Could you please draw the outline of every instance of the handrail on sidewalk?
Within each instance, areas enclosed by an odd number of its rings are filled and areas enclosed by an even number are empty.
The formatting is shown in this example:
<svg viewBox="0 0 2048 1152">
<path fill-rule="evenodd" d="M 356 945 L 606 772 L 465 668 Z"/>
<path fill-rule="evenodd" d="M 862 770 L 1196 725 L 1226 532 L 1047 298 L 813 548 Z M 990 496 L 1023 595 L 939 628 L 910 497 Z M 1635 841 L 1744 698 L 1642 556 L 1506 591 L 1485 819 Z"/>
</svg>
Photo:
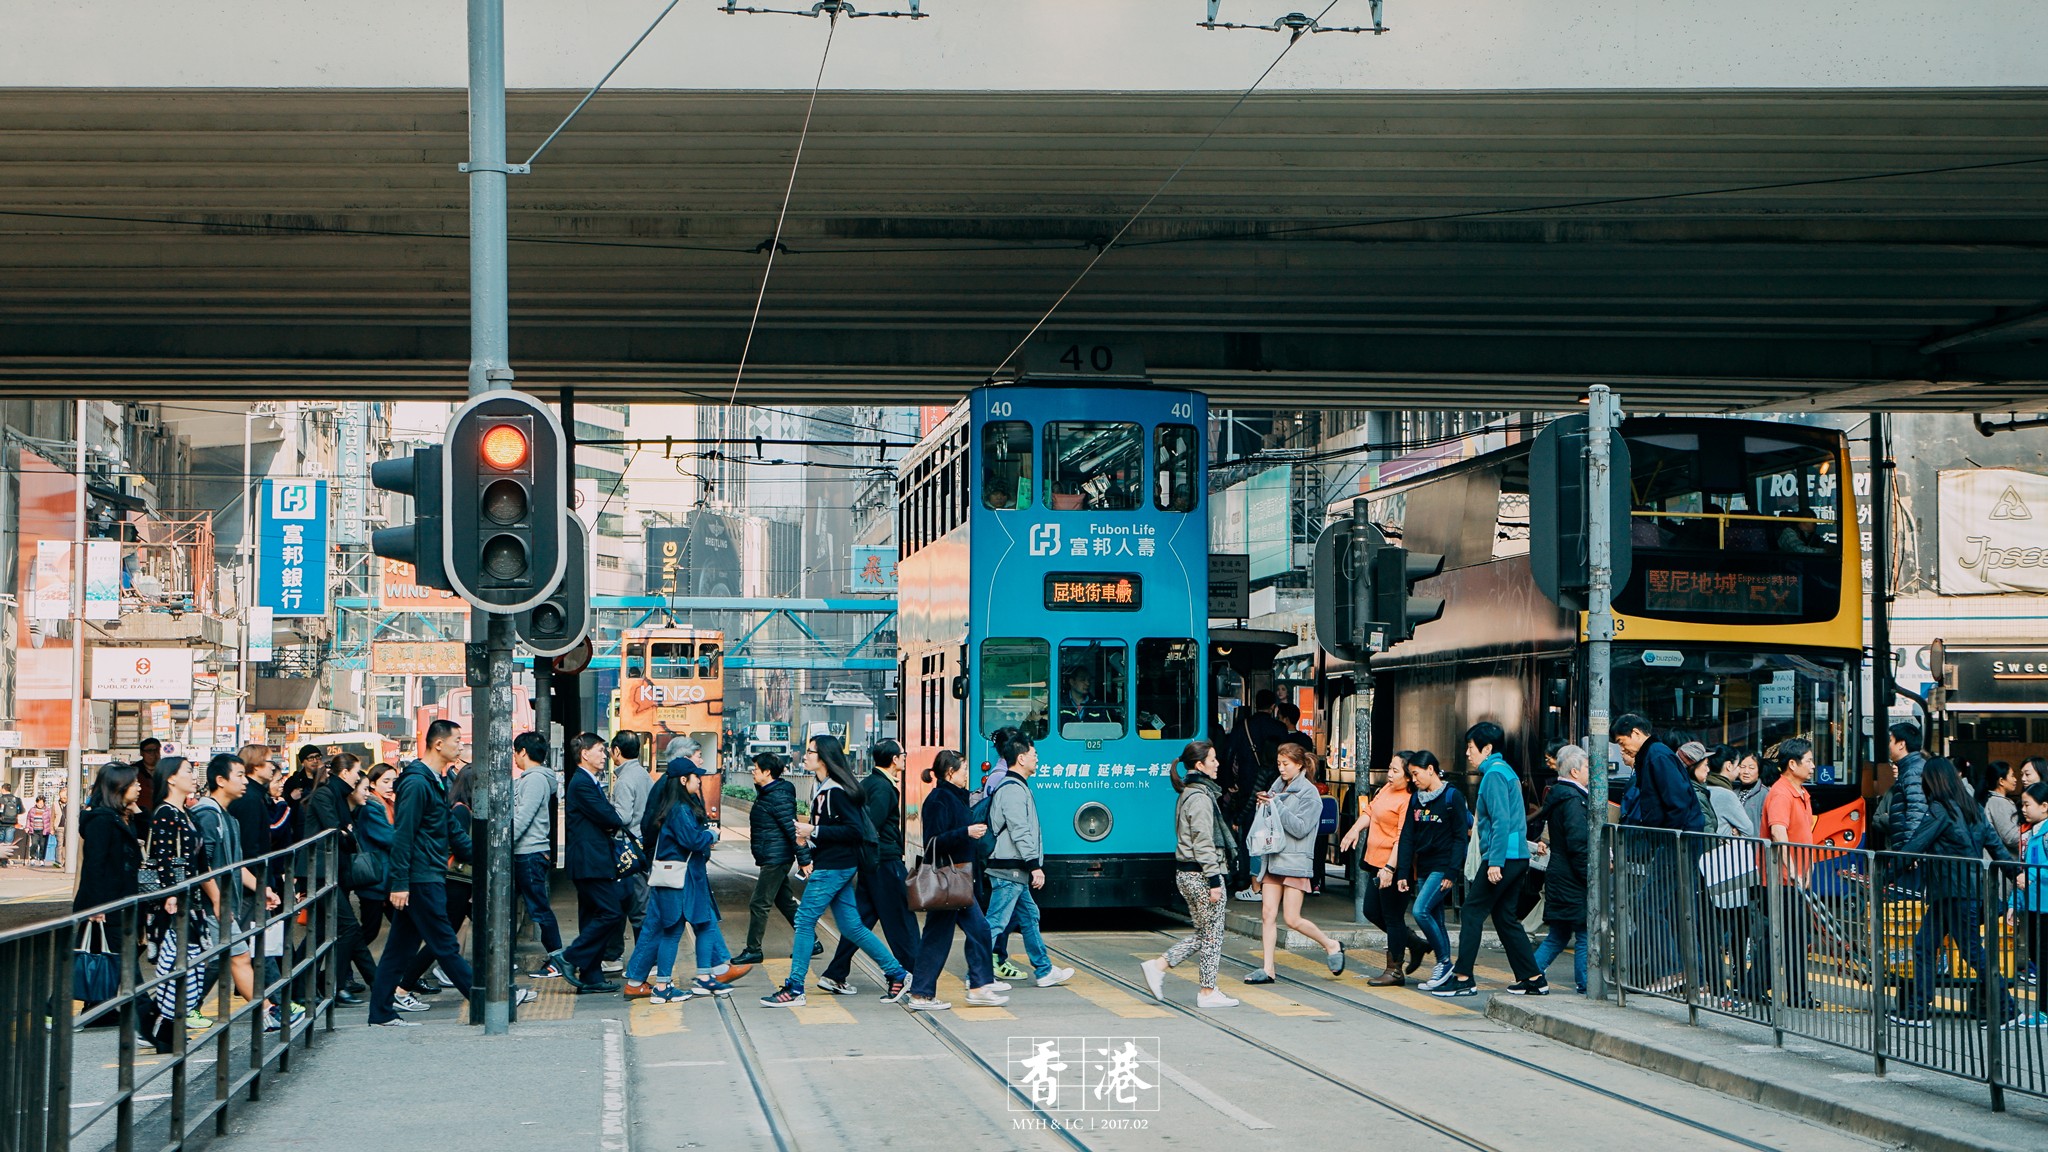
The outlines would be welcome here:
<svg viewBox="0 0 2048 1152">
<path fill-rule="evenodd" d="M 1894 1062 L 1985 1083 L 1995 1111 L 2003 1111 L 2006 1090 L 2048 1097 L 2048 1034 L 2040 985 L 2026 986 L 2021 946 L 2027 937 L 2045 938 L 2027 919 L 2048 915 L 2011 909 L 2018 868 L 1984 859 L 1909 854 L 1606 825 L 1598 872 L 1611 887 L 1616 929 L 1610 963 L 1622 1005 L 1632 994 L 1683 1003 L 1694 1025 L 1705 1012 L 1768 1027 L 1779 1045 L 1787 1034 L 1867 1055 L 1879 1076 Z"/>
<path fill-rule="evenodd" d="M 216 1135 L 224 1134 L 240 1092 L 260 1100 L 266 1071 L 289 1071 L 293 1038 L 310 1049 L 318 1017 L 331 1032 L 340 961 L 334 947 L 339 932 L 339 833 L 330 829 L 289 847 L 244 860 L 140 895 L 0 933 L 0 1152 L 62 1152 L 112 1114 L 111 1146 L 127 1152 L 150 1112 L 137 1116 L 143 1092 L 169 1077 L 169 1089 L 161 1091 L 168 1129 L 164 1147 L 180 1147 L 210 1118 Z M 244 867 L 278 883 L 279 905 L 209 940 L 187 908 L 205 906 L 202 888 L 208 881 L 237 882 Z M 114 1029 L 116 1089 L 89 1107 L 73 1105 L 75 1036 L 79 1032 L 104 1027 Z M 113 997 L 74 1009 L 74 956 L 97 947 L 104 938 L 116 959 L 120 983 Z M 259 985 L 253 999 L 235 1008 L 229 956 L 246 945 Z M 186 996 L 193 979 L 217 982 L 216 1014 L 202 1032 L 189 1032 L 186 1019 L 204 1000 Z M 158 1034 L 170 1043 L 161 1061 L 138 1078 L 138 1049 L 156 1041 L 142 1030 L 149 1019 L 162 1019 Z M 188 1073 L 210 1046 L 213 1067 L 210 1085 L 196 1088 Z M 247 1067 L 234 1069 L 236 1027 L 246 1023 Z M 273 1039 L 266 1031 L 265 1003 L 277 1005 L 285 1027 Z M 178 1003 L 173 1017 L 161 1018 L 156 1007 L 160 992 Z M 272 926 L 281 927 L 285 945 L 275 956 L 265 937 Z M 297 1000 L 307 1008 L 303 1021 L 294 1025 L 290 1006 Z M 266 960 L 282 960 L 277 977 L 265 982 Z M 106 937 L 87 938 L 89 923 L 105 925 Z M 180 913 L 160 912 L 170 897 L 179 900 Z M 158 959 L 166 944 L 173 953 L 166 972 Z M 146 934 L 154 919 L 161 927 L 153 941 Z"/>
</svg>

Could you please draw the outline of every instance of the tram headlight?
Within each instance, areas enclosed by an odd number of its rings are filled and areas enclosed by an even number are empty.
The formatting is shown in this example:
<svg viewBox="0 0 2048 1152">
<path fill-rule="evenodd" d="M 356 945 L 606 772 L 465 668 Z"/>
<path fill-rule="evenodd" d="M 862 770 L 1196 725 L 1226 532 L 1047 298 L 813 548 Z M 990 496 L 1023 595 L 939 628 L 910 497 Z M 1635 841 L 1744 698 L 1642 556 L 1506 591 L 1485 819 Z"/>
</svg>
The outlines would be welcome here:
<svg viewBox="0 0 2048 1152">
<path fill-rule="evenodd" d="M 1098 802 L 1088 802 L 1078 810 L 1074 819 L 1075 832 L 1085 841 L 1098 842 L 1107 837 L 1113 825 L 1113 816 L 1106 806 Z"/>
</svg>

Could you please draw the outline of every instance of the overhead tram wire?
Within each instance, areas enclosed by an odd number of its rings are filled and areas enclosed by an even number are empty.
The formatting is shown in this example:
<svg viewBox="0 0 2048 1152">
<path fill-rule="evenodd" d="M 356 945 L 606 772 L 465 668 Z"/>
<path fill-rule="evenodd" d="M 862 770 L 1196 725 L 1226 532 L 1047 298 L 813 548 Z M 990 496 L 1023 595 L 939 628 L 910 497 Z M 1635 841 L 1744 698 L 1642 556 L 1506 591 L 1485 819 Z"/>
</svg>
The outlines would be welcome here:
<svg viewBox="0 0 2048 1152">
<path fill-rule="evenodd" d="M 990 381 L 1015 359 L 1101 261 L 1119 242 L 1245 103 L 1302 38 L 1303 31 L 1295 31 L 1274 59 L 1241 94 L 1167 177 L 1110 238 L 1094 254 L 1074 279 L 988 376 Z M 1316 24 L 1335 7 L 1339 0 L 1330 0 L 1314 20 Z"/>
<path fill-rule="evenodd" d="M 801 127 L 785 191 L 773 233 L 766 247 L 766 262 L 736 371 L 728 406 L 736 402 L 767 291 L 802 159 L 818 95 L 836 33 L 839 10 L 835 7 L 829 11 L 828 31 Z"/>
</svg>

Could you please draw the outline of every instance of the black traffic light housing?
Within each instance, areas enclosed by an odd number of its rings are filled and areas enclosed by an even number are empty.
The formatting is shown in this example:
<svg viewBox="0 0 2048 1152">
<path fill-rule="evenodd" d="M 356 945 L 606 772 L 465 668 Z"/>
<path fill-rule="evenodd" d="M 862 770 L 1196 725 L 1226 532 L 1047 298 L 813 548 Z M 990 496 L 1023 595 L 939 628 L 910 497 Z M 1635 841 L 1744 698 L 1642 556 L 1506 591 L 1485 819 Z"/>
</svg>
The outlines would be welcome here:
<svg viewBox="0 0 2048 1152">
<path fill-rule="evenodd" d="M 568 496 L 562 430 L 552 410 L 532 397 L 505 389 L 477 395 L 455 413 L 448 428 L 442 466 L 446 501 L 445 568 L 455 591 L 479 611 L 512 615 L 538 606 L 555 590 L 567 563 L 566 528 Z"/>
<path fill-rule="evenodd" d="M 1412 552 L 1387 542 L 1381 530 L 1370 522 L 1364 499 L 1354 502 L 1351 514 L 1332 523 L 1316 541 L 1312 574 L 1318 644 L 1337 657 L 1357 663 L 1412 636 L 1416 627 L 1440 619 L 1445 601 L 1412 595 L 1413 584 L 1441 573 L 1444 556 Z"/>
<path fill-rule="evenodd" d="M 1416 628 L 1441 618 L 1445 605 L 1444 599 L 1415 596 L 1412 589 L 1416 582 L 1439 575 L 1444 565 L 1443 555 L 1413 552 L 1397 546 L 1383 545 L 1374 553 L 1371 561 L 1375 620 L 1385 627 L 1385 647 L 1412 638 Z"/>
<path fill-rule="evenodd" d="M 515 616 L 516 631 L 520 640 L 538 656 L 553 657 L 574 650 L 589 632 L 590 614 L 587 530 L 579 517 L 571 515 L 566 518 L 566 563 L 556 589 L 539 604 Z"/>
<path fill-rule="evenodd" d="M 1588 470 L 1586 460 L 1589 419 L 1585 413 L 1573 413 L 1552 421 L 1535 437 L 1529 459 L 1530 535 L 1529 561 L 1533 578 L 1545 596 L 1566 610 L 1586 611 L 1591 581 L 1588 535 Z M 1630 493 L 1631 463 L 1626 441 L 1616 428 L 1609 437 L 1611 589 L 1617 594 L 1627 584 L 1632 568 L 1632 538 L 1630 532 Z"/>
<path fill-rule="evenodd" d="M 413 501 L 413 522 L 394 525 L 373 532 L 371 546 L 375 555 L 413 565 L 418 586 L 454 591 L 444 565 L 443 447 L 436 445 L 417 446 L 410 456 L 373 462 L 370 471 L 371 483 L 378 489 L 410 496 Z"/>
</svg>

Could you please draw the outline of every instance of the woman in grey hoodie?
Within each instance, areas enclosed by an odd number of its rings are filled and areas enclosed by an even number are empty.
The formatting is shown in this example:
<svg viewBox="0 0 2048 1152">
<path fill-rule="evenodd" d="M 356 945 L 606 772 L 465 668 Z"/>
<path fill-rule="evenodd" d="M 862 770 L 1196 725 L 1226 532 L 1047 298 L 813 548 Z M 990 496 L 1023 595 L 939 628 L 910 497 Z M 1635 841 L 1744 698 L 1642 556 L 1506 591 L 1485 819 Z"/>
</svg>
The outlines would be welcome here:
<svg viewBox="0 0 2048 1152">
<path fill-rule="evenodd" d="M 1311 887 L 1314 860 L 1313 847 L 1319 827 L 1322 810 L 1321 795 L 1307 776 L 1313 754 L 1296 743 L 1280 744 L 1276 757 L 1278 776 L 1269 790 L 1256 796 L 1258 809 L 1270 809 L 1277 819 L 1282 838 L 1281 851 L 1265 855 L 1261 883 L 1263 967 L 1245 977 L 1246 984 L 1270 984 L 1276 979 L 1274 958 L 1278 923 L 1283 918 L 1288 927 L 1324 947 L 1332 975 L 1341 975 L 1345 964 L 1343 946 L 1301 915 L 1302 900 Z"/>
</svg>

